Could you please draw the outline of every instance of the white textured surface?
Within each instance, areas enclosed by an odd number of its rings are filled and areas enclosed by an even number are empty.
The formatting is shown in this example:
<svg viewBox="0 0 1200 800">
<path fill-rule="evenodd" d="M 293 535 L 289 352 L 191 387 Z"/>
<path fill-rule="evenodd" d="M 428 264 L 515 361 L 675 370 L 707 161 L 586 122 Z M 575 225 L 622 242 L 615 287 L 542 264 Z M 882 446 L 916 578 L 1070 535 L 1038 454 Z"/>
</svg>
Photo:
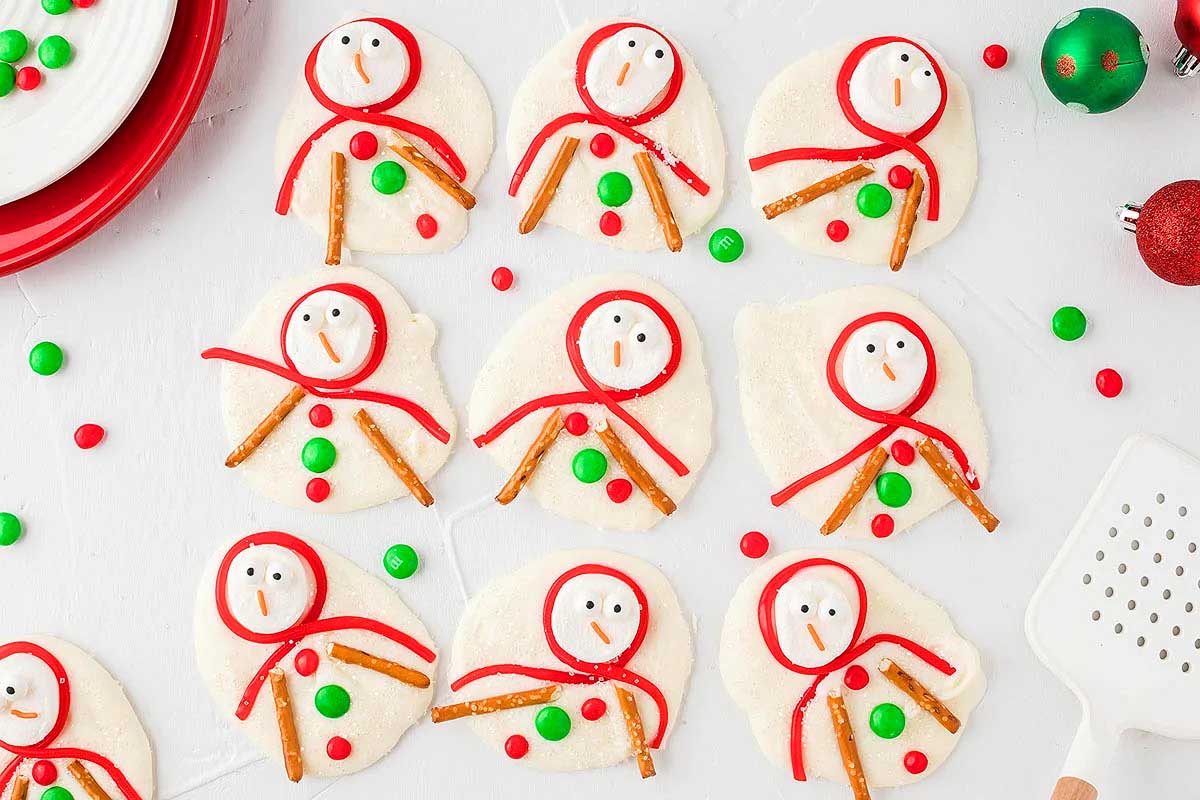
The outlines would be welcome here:
<svg viewBox="0 0 1200 800">
<path fill-rule="evenodd" d="M 1043 88 L 1036 63 L 1043 37 L 1069 5 L 962 3 L 779 1 L 611 3 L 528 1 L 517 15 L 511 3 L 449 2 L 408 7 L 411 22 L 454 43 L 481 76 L 502 122 L 527 68 L 571 26 L 625 12 L 645 14 L 683 41 L 706 73 L 729 141 L 741 142 L 754 100 L 773 74 L 804 53 L 858 35 L 897 30 L 923 35 L 955 66 L 971 89 L 980 143 L 980 183 L 958 231 L 899 273 L 795 254 L 751 208 L 746 170 L 730 155 L 728 196 L 714 223 L 739 227 L 748 237 L 747 255 L 728 267 L 712 261 L 697 237 L 679 254 L 623 255 L 549 226 L 519 238 L 502 157 L 483 178 L 467 241 L 448 255 L 377 260 L 414 308 L 433 317 L 440 333 L 436 355 L 460 415 L 486 355 L 523 310 L 575 276 L 628 268 L 659 280 L 686 302 L 701 330 L 718 412 L 714 454 L 685 505 L 651 534 L 615 536 L 550 517 L 531 501 L 456 517 L 452 532 L 469 588 L 559 547 L 616 547 L 663 568 L 696 625 L 696 669 L 659 776 L 644 787 L 629 765 L 586 774 L 545 775 L 508 764 L 461 726 L 417 725 L 378 766 L 334 784 L 313 780 L 293 789 L 211 705 L 191 655 L 191 609 L 202 566 L 218 544 L 250 530 L 277 527 L 328 542 L 378 576 L 384 547 L 405 539 L 426 557 L 422 571 L 397 589 L 445 648 L 462 609 L 437 522 L 495 492 L 498 472 L 488 456 L 463 445 L 432 483 L 437 512 L 399 502 L 344 517 L 323 517 L 274 505 L 220 465 L 226 451 L 216 370 L 197 357 L 201 348 L 225 340 L 274 281 L 317 267 L 321 245 L 301 224 L 273 216 L 272 138 L 295 81 L 297 60 L 349 5 L 341 2 L 236 2 L 216 80 L 188 137 L 151 187 L 103 231 L 54 261 L 0 282 L 0 375 L 8 399 L 0 429 L 0 505 L 24 516 L 28 536 L 0 554 L 1 636 L 40 630 L 79 642 L 122 680 L 152 739 L 162 798 L 237 800 L 266 797 L 348 800 L 376 795 L 519 798 L 565 794 L 595 800 L 636 793 L 686 797 L 795 796 L 824 800 L 846 797 L 843 785 L 797 786 L 764 759 L 717 671 L 718 636 L 728 600 L 752 567 L 737 554 L 737 538 L 750 527 L 768 531 L 777 550 L 817 546 L 816 530 L 766 502 L 769 491 L 740 422 L 732 328 L 742 304 L 803 299 L 837 287 L 884 282 L 914 293 L 953 329 L 970 356 L 993 448 L 988 497 L 1003 526 L 991 537 L 953 508 L 899 538 L 860 545 L 906 581 L 939 600 L 982 656 L 990 687 L 954 757 L 918 788 L 890 792 L 895 798 L 1000 800 L 1047 796 L 1079 716 L 1075 699 L 1037 661 L 1024 640 L 1021 618 L 1029 596 L 1126 435 L 1147 429 L 1200 453 L 1194 401 L 1200 387 L 1193 337 L 1197 293 L 1163 284 L 1141 265 L 1131 239 L 1111 219 L 1115 204 L 1144 198 L 1168 181 L 1200 175 L 1200 154 L 1186 138 L 1200 121 L 1200 83 L 1174 80 L 1166 63 L 1177 47 L 1166 3 L 1111 2 L 1136 17 L 1153 49 L 1153 69 L 1139 97 L 1114 114 L 1088 118 L 1063 109 Z M 1110 797 L 1186 796 L 1200 780 L 1196 746 L 1134 735 L 1118 755 Z M 1050 313 L 1066 301 L 1087 310 L 1093 326 L 1081 341 L 1061 344 L 1047 330 Z M 42 379 L 24 365 L 29 347 L 49 337 L 66 346 L 69 364 L 57 377 Z M 1096 369 L 1110 365 L 1124 371 L 1129 386 L 1121 399 L 1105 401 L 1090 385 Z M 87 419 L 106 424 L 110 438 L 93 452 L 76 451 L 70 432 Z M 1013 59 L 1000 73 L 986 69 L 978 56 L 994 40 L 1009 46 Z M 495 294 L 487 277 L 502 262 L 519 273 L 512 293 Z"/>
</svg>

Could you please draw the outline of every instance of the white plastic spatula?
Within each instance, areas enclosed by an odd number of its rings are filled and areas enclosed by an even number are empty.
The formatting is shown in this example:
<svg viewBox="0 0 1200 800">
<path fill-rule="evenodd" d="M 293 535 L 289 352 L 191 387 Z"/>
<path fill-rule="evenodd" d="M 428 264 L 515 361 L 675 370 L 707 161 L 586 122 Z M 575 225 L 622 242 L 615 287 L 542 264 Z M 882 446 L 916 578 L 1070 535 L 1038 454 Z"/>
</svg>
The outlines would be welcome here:
<svg viewBox="0 0 1200 800">
<path fill-rule="evenodd" d="M 1082 706 L 1083 718 L 1053 793 L 1053 800 L 1095 800 L 1106 769 L 1123 731 L 1137 729 L 1175 738 L 1200 738 L 1200 584 L 1200 461 L 1158 439 L 1137 435 L 1127 440 L 1032 598 L 1026 617 L 1026 634 L 1038 657 L 1074 691 Z"/>
</svg>

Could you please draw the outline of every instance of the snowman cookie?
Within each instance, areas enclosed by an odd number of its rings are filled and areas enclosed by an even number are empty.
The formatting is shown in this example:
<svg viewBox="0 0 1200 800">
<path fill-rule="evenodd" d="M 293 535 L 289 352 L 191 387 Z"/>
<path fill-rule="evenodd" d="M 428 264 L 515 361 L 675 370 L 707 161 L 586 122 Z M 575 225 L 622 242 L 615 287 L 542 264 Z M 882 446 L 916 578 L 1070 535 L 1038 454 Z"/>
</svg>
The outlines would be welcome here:
<svg viewBox="0 0 1200 800">
<path fill-rule="evenodd" d="M 247 536 L 219 555 L 206 570 L 199 587 L 195 615 L 195 649 L 200 671 L 217 705 L 234 720 L 260 749 L 283 762 L 288 779 L 298 782 L 304 775 L 337 776 L 362 770 L 392 750 L 402 735 L 429 707 L 436 654 L 428 631 L 391 589 L 349 561 L 323 547 L 287 533 L 268 531 Z"/>
<path fill-rule="evenodd" d="M 275 211 L 283 216 L 293 211 L 316 231 L 327 236 L 327 262 L 340 263 L 342 248 L 380 253 L 440 253 L 456 245 L 466 234 L 468 213 L 476 201 L 470 192 L 482 175 L 493 149 L 492 109 L 482 82 L 457 51 L 436 37 L 383 17 L 366 17 L 341 24 L 316 43 L 304 65 L 303 78 L 280 124 L 276 146 L 276 169 L 280 185 Z"/>
<path fill-rule="evenodd" d="M 530 72 L 514 98 L 507 134 L 508 159 L 516 166 L 508 190 L 523 212 L 519 232 L 528 233 L 543 219 L 581 236 L 629 250 L 681 249 L 683 239 L 706 224 L 718 209 L 723 194 L 725 147 L 712 98 L 692 58 L 662 31 L 637 20 L 624 19 L 577 29 L 554 46 Z"/>
<path fill-rule="evenodd" d="M 749 161 L 753 203 L 761 207 L 775 229 L 802 251 L 869 264 L 889 263 L 893 270 L 899 269 L 908 253 L 916 253 L 946 237 L 960 221 L 972 196 L 977 174 L 976 136 L 967 86 L 929 46 L 901 36 L 883 36 L 846 43 L 806 56 L 775 77 L 757 100 L 747 132 L 745 150 Z"/>
<path fill-rule="evenodd" d="M 209 348 L 201 356 L 224 361 L 222 402 L 231 443 L 236 445 L 224 463 L 244 473 L 257 490 L 281 503 L 328 512 L 351 511 L 411 494 L 426 507 L 435 500 L 425 484 L 445 463 L 453 444 L 455 419 L 432 354 L 437 331 L 427 317 L 412 312 L 394 287 L 370 271 L 349 267 L 320 271 L 279 284 L 259 303 L 229 348 Z"/>
<path fill-rule="evenodd" d="M 788 306 L 750 305 L 740 312 L 735 324 L 743 418 L 753 446 L 775 490 L 770 500 L 777 506 L 788 504 L 829 534 L 843 527 L 849 535 L 885 537 L 907 528 L 957 498 L 989 532 L 999 524 L 976 494 L 987 472 L 987 436 L 974 396 L 971 367 L 959 341 L 933 313 L 910 295 L 885 287 L 854 287 Z"/>
<path fill-rule="evenodd" d="M 869 797 L 869 787 L 889 787 L 915 782 L 941 765 L 957 744 L 969 715 L 982 698 L 986 683 L 976 649 L 958 634 L 946 612 L 866 556 L 848 551 L 790 551 L 759 566 L 739 587 L 730 604 L 721 636 L 720 669 L 727 691 L 748 717 L 758 744 L 772 763 L 789 770 L 797 781 L 815 779 L 850 782 L 856 797 Z"/>
<path fill-rule="evenodd" d="M 0 756 L 8 756 L 0 773 L 0 795 L 9 798 L 39 797 L 49 800 L 89 797 L 119 800 L 150 800 L 154 794 L 153 758 L 148 738 L 121 686 L 91 657 L 73 645 L 55 638 L 40 636 L 0 644 Z"/>
<path fill-rule="evenodd" d="M 495 348 L 476 380 L 469 407 L 469 425 L 476 445 L 487 450 L 510 477 L 496 498 L 502 505 L 512 501 L 526 484 L 544 508 L 604 528 L 645 531 L 671 512 L 692 486 L 711 449 L 712 405 L 697 327 L 680 302 L 658 284 L 633 274 L 615 273 L 584 278 L 567 286 L 523 315 Z"/>
<path fill-rule="evenodd" d="M 654 774 L 654 759 L 675 724 L 692 664 L 692 634 L 671 585 L 657 569 L 638 559 L 607 550 L 557 552 L 493 581 L 468 602 L 455 637 L 449 670 L 454 703 L 433 708 L 434 723 L 467 717 L 475 733 L 510 758 L 543 770 L 578 770 L 615 765 L 633 756 L 643 778 Z"/>
</svg>

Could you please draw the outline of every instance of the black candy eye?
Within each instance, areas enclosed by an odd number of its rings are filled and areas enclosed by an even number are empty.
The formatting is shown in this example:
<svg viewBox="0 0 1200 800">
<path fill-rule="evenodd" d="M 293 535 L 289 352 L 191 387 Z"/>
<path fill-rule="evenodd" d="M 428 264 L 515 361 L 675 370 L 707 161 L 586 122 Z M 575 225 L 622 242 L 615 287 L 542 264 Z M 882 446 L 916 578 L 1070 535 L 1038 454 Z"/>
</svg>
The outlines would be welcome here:
<svg viewBox="0 0 1200 800">
<path fill-rule="evenodd" d="M 627 45 L 631 48 L 636 47 L 636 41 L 634 40 L 629 40 Z"/>
<path fill-rule="evenodd" d="M 332 317 L 336 317 L 340 316 L 341 311 L 337 308 L 334 308 L 331 312 Z"/>
<path fill-rule="evenodd" d="M 665 54 L 663 50 L 658 48 L 655 52 L 655 54 L 656 58 L 661 59 L 663 58 Z"/>
<path fill-rule="evenodd" d="M 874 353 L 877 347 L 873 344 L 867 344 L 866 347 L 866 351 L 869 353 Z"/>
<path fill-rule="evenodd" d="M 615 315 L 613 318 L 613 322 L 618 324 L 622 321 L 620 315 Z"/>
<path fill-rule="evenodd" d="M 639 333 L 636 337 L 637 341 L 640 343 L 645 342 L 647 337 L 644 333 Z"/>
<path fill-rule="evenodd" d="M 381 43 L 379 39 L 377 38 L 371 41 L 372 48 L 373 47 L 379 47 Z"/>
<path fill-rule="evenodd" d="M 615 613 L 620 613 L 622 609 L 621 605 L 616 603 L 613 607 L 614 614 Z"/>
<path fill-rule="evenodd" d="M 5 692 L 9 695 L 15 695 L 16 691 L 14 687 L 10 686 L 6 687 Z"/>
<path fill-rule="evenodd" d="M 593 600 L 590 600 L 586 601 L 585 607 L 589 610 L 591 610 L 595 608 L 595 604 Z"/>
<path fill-rule="evenodd" d="M 803 604 L 800 609 L 802 614 L 806 614 L 808 613 L 810 608 L 808 604 Z"/>
<path fill-rule="evenodd" d="M 344 35 L 341 39 L 341 43 L 344 45 L 349 45 L 351 41 L 350 37 L 346 35 Z"/>
<path fill-rule="evenodd" d="M 898 349 L 903 349 L 905 346 L 905 341 L 903 340 L 899 340 L 896 345 Z"/>
<path fill-rule="evenodd" d="M 305 313 L 302 317 L 303 321 L 307 322 L 311 320 L 311 315 L 307 313 Z"/>
<path fill-rule="evenodd" d="M 932 76 L 932 72 L 929 70 L 925 70 L 924 73 L 925 76 L 928 77 Z"/>
<path fill-rule="evenodd" d="M 829 609 L 828 614 L 831 618 L 832 617 L 836 616 L 836 612 L 837 613 L 835 609 Z"/>
<path fill-rule="evenodd" d="M 900 58 L 902 62 L 907 62 L 910 60 L 910 56 L 906 53 L 902 53 L 904 54 L 901 54 Z"/>
<path fill-rule="evenodd" d="M 272 576 L 273 580 L 277 581 L 277 582 L 282 580 L 282 576 L 281 573 L 277 572 L 272 574 Z"/>
<path fill-rule="evenodd" d="M 253 567 L 249 567 L 246 571 L 247 576 L 248 576 L 252 577 L 255 573 L 255 569 Z"/>
</svg>

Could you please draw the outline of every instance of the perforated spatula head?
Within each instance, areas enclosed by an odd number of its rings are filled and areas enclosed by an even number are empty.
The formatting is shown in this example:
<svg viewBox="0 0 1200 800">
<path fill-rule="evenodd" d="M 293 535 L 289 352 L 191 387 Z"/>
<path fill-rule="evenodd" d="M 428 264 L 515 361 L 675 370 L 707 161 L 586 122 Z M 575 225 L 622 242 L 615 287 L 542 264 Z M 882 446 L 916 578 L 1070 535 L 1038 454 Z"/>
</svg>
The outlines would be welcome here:
<svg viewBox="0 0 1200 800">
<path fill-rule="evenodd" d="M 1037 656 L 1079 697 L 1084 717 L 1055 792 L 1055 798 L 1094 798 L 1121 733 L 1132 728 L 1176 738 L 1200 738 L 1200 607 L 1200 461 L 1162 441 L 1145 435 L 1127 439 L 1031 600 L 1026 619 L 1026 634 Z"/>
</svg>

